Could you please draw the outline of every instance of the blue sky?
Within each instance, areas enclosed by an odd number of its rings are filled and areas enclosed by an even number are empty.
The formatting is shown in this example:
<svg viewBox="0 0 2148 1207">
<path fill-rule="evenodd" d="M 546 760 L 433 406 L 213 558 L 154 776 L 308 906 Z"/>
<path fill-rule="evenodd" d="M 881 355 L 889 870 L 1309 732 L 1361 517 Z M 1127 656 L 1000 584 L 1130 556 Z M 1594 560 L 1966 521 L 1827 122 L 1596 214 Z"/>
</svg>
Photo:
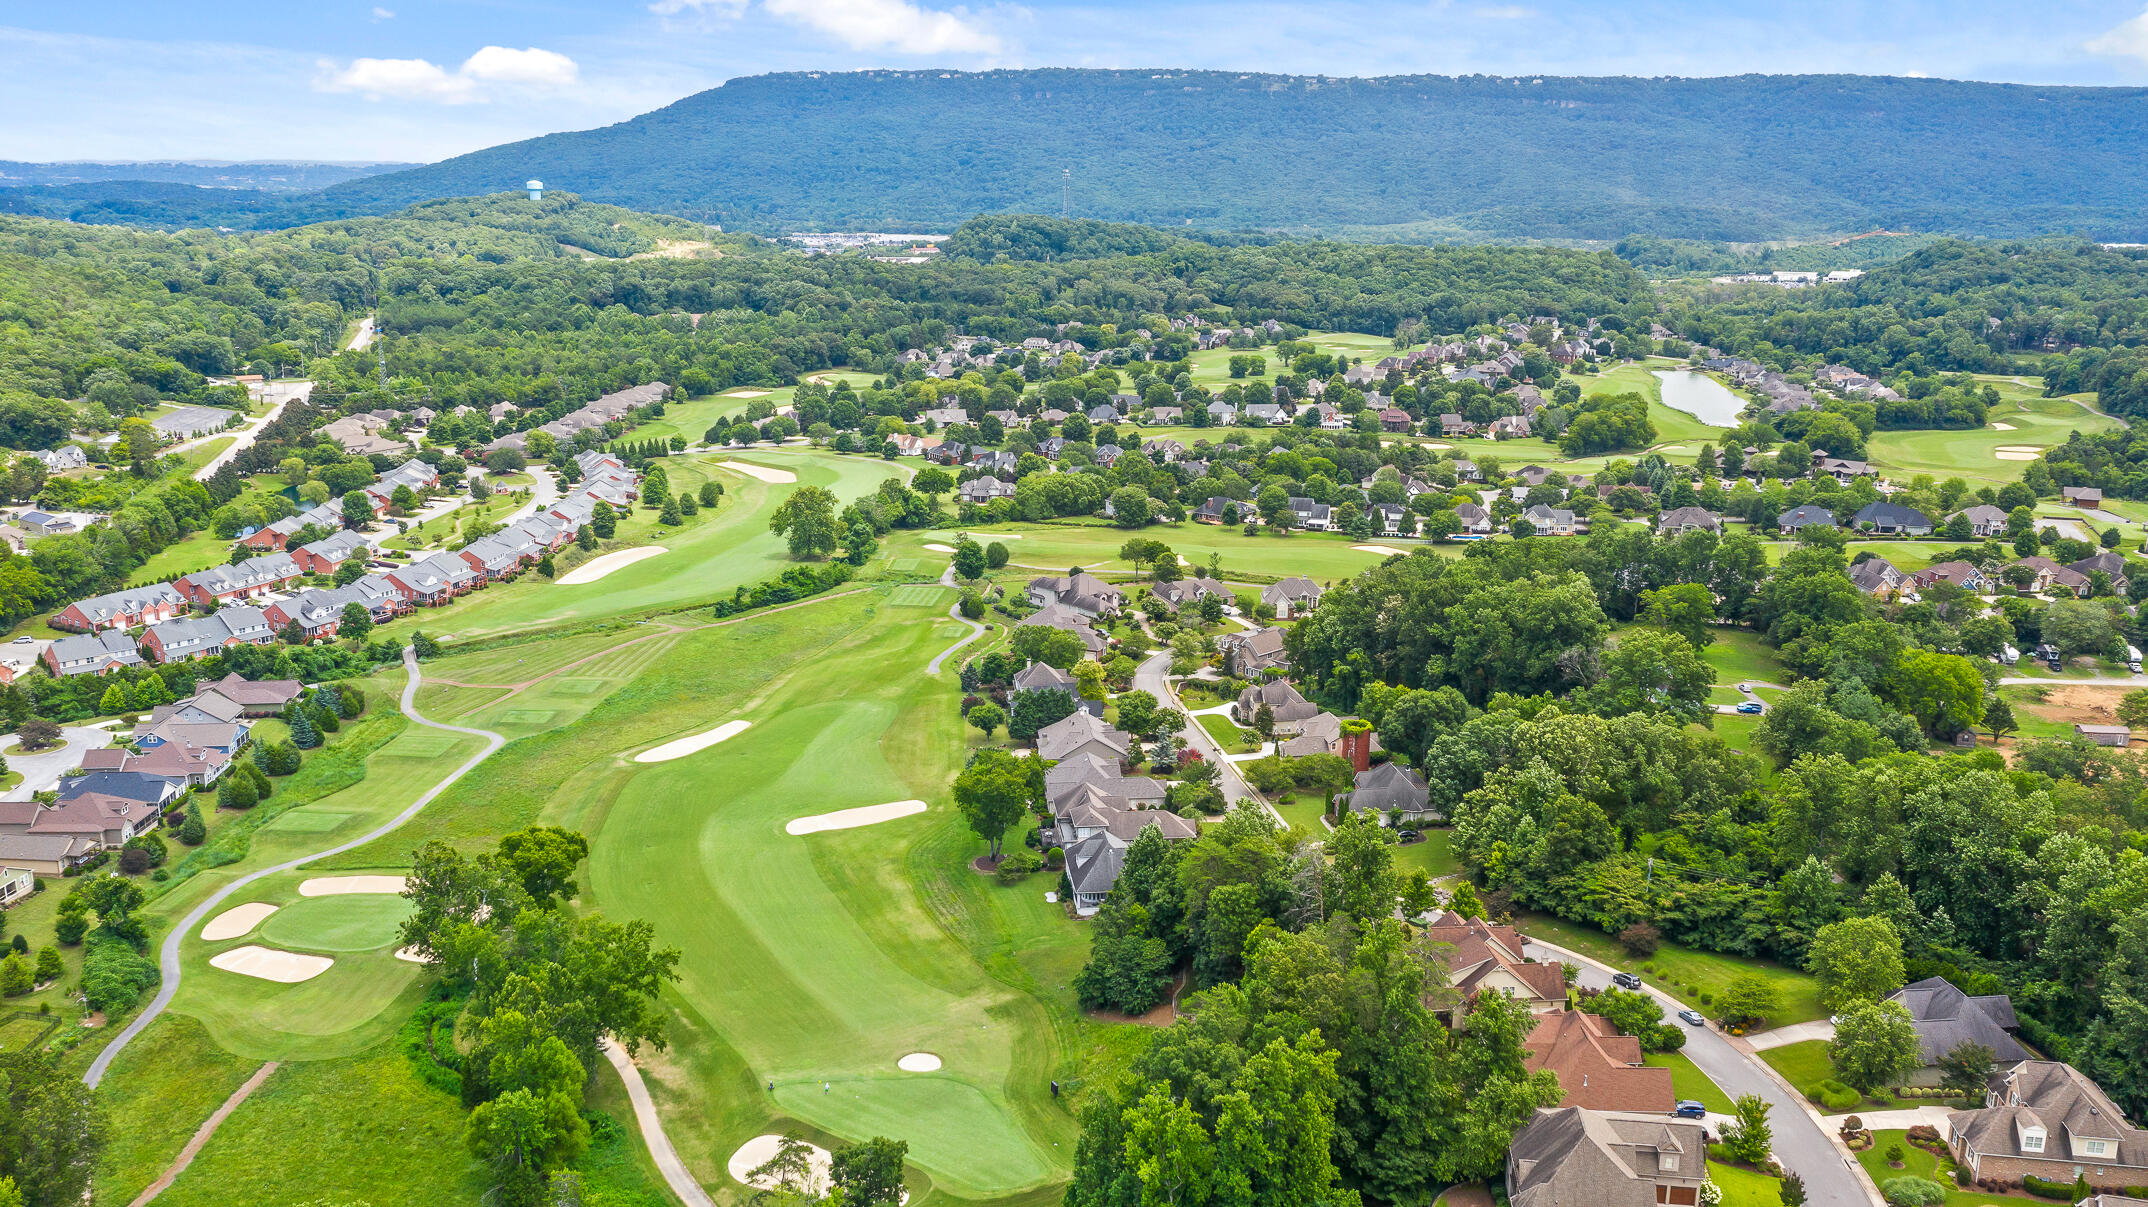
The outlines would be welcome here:
<svg viewBox="0 0 2148 1207">
<path fill-rule="evenodd" d="M 352 0 L 0 1 L 0 158 L 431 160 L 526 136 L 613 123 L 734 77 L 778 70 L 878 67 L 1197 67 L 1331 75 L 1426 73 L 1669 75 L 1818 72 L 1912 75 L 2045 84 L 2148 85 L 2148 0 L 2019 2 L 1659 0 L 1635 3 L 1540 0 L 1351 0 L 1338 3 L 1194 0 L 680 0 Z"/>
</svg>

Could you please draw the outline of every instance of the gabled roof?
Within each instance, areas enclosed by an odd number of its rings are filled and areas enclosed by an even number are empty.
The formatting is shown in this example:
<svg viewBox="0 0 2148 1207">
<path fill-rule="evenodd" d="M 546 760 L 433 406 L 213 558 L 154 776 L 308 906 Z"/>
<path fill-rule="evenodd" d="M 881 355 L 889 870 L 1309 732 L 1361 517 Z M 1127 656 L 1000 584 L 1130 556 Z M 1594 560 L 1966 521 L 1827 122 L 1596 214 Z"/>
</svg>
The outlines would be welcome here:
<svg viewBox="0 0 2148 1207">
<path fill-rule="evenodd" d="M 2007 995 L 1970 996 L 1943 978 L 1932 977 L 1903 987 L 1888 998 L 1906 1005 L 1917 1028 L 1923 1064 L 1932 1065 L 1959 1043 L 1974 1042 L 1990 1048 L 2000 1065 L 2026 1059 L 2031 1055 L 2008 1031 L 2018 1024 L 2010 999 Z"/>
<path fill-rule="evenodd" d="M 1376 765 L 1364 772 L 1357 773 L 1349 803 L 1353 809 L 1421 811 L 1429 801 L 1428 786 L 1422 777 L 1413 770 L 1396 763 L 1390 762 Z"/>
<path fill-rule="evenodd" d="M 1085 712 L 1078 711 L 1042 729 L 1037 734 L 1037 749 L 1040 757 L 1050 760 L 1061 759 L 1092 743 L 1100 744 L 1122 755 L 1127 751 L 1132 740 L 1130 736 L 1112 727 L 1102 720 Z"/>
</svg>

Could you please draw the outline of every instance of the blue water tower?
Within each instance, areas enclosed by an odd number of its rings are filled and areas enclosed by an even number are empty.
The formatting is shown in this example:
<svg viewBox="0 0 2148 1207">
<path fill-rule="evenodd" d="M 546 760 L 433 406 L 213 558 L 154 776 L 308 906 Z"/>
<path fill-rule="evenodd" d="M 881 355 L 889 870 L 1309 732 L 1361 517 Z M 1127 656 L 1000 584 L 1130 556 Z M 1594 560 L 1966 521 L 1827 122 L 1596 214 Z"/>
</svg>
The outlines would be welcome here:
<svg viewBox="0 0 2148 1207">
<path fill-rule="evenodd" d="M 532 178 L 526 184 L 529 199 L 533 202 L 542 201 L 543 182 Z"/>
</svg>

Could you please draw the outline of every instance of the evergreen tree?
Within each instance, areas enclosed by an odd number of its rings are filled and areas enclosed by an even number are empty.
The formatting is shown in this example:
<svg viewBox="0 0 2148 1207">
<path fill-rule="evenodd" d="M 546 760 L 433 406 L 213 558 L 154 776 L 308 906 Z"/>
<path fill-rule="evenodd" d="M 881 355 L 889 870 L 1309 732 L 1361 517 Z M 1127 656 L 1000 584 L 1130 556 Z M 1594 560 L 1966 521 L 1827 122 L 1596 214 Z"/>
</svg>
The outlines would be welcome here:
<svg viewBox="0 0 2148 1207">
<path fill-rule="evenodd" d="M 306 707 L 298 706 L 289 710 L 288 722 L 290 729 L 290 742 L 300 750 L 311 749 L 320 745 L 321 737 L 319 730 L 315 727 Z"/>
<path fill-rule="evenodd" d="M 258 803 L 258 794 L 249 778 L 236 774 L 226 776 L 220 784 L 218 791 L 218 807 L 223 809 L 238 810 L 250 809 Z"/>
<path fill-rule="evenodd" d="M 183 844 L 192 847 L 201 845 L 207 835 L 205 821 L 198 802 L 190 801 L 185 812 L 184 819 L 178 831 L 178 837 Z"/>
<path fill-rule="evenodd" d="M 683 517 L 676 498 L 670 498 L 663 503 L 661 512 L 659 516 L 659 523 L 669 526 L 676 526 L 683 523 Z"/>
</svg>

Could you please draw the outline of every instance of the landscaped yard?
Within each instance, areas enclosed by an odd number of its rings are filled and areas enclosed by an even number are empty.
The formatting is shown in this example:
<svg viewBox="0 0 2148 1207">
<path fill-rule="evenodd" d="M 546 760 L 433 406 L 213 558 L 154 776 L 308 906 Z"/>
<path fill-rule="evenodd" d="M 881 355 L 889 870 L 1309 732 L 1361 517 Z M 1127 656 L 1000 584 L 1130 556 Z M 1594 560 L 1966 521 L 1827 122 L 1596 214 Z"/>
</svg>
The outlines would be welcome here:
<svg viewBox="0 0 2148 1207">
<path fill-rule="evenodd" d="M 1460 864 L 1452 849 L 1452 832 L 1446 829 L 1426 829 L 1421 831 L 1426 837 L 1423 842 L 1396 846 L 1395 851 L 1395 864 L 1398 870 L 1420 869 L 1435 878 L 1454 874 L 1460 870 Z"/>
<path fill-rule="evenodd" d="M 1320 795 L 1301 794 L 1273 802 L 1276 810 L 1288 824 L 1318 836 L 1325 835 L 1327 831 L 1322 819 L 1324 807 Z"/>
<path fill-rule="evenodd" d="M 1654 987 L 1707 1014 L 1710 1008 L 1700 995 L 1720 993 L 1735 975 L 1757 971 L 1774 983 L 1779 997 L 1779 1015 L 1770 1021 L 1776 1025 L 1820 1019 L 1828 1013 L 1820 1003 L 1816 978 L 1768 961 L 1688 949 L 1665 940 L 1654 956 L 1645 961 L 1629 955 L 1615 939 L 1590 929 L 1540 914 L 1525 914 L 1518 923 L 1526 936 L 1542 939 L 1621 970 L 1634 971 Z M 1658 972 L 1648 973 L 1642 967 L 1651 963 Z"/>
<path fill-rule="evenodd" d="M 1719 628 L 1714 631 L 1715 639 L 1701 651 L 1703 659 L 1716 670 L 1718 684 L 1731 687 L 1740 682 L 1764 682 L 1787 683 L 1789 677 L 1775 652 L 1759 635 L 1741 629 Z"/>
<path fill-rule="evenodd" d="M 1722 1207 L 1781 1207 L 1780 1181 L 1764 1173 L 1711 1158 L 1708 1164 L 1709 1177 L 1723 1192 Z"/>
<path fill-rule="evenodd" d="M 1254 751 L 1261 741 L 1258 733 L 1252 730 L 1241 728 L 1226 715 L 1218 713 L 1201 714 L 1196 719 L 1204 731 L 1219 744 L 1226 753 L 1244 753 Z"/>
<path fill-rule="evenodd" d="M 1906 1131 L 1898 1130 L 1875 1131 L 1873 1147 L 1855 1155 L 1876 1184 L 1883 1185 L 1890 1178 L 1912 1176 L 1927 1178 L 1948 1188 L 1946 1207 L 2015 1207 L 2040 1201 L 2019 1196 L 2000 1196 L 1956 1187 L 1951 1174 L 1951 1161 L 1944 1164 L 1933 1154 L 1906 1143 Z M 1891 1168 L 1884 1157 L 1888 1149 L 1898 1144 L 1905 1156 L 1902 1169 Z"/>
</svg>

